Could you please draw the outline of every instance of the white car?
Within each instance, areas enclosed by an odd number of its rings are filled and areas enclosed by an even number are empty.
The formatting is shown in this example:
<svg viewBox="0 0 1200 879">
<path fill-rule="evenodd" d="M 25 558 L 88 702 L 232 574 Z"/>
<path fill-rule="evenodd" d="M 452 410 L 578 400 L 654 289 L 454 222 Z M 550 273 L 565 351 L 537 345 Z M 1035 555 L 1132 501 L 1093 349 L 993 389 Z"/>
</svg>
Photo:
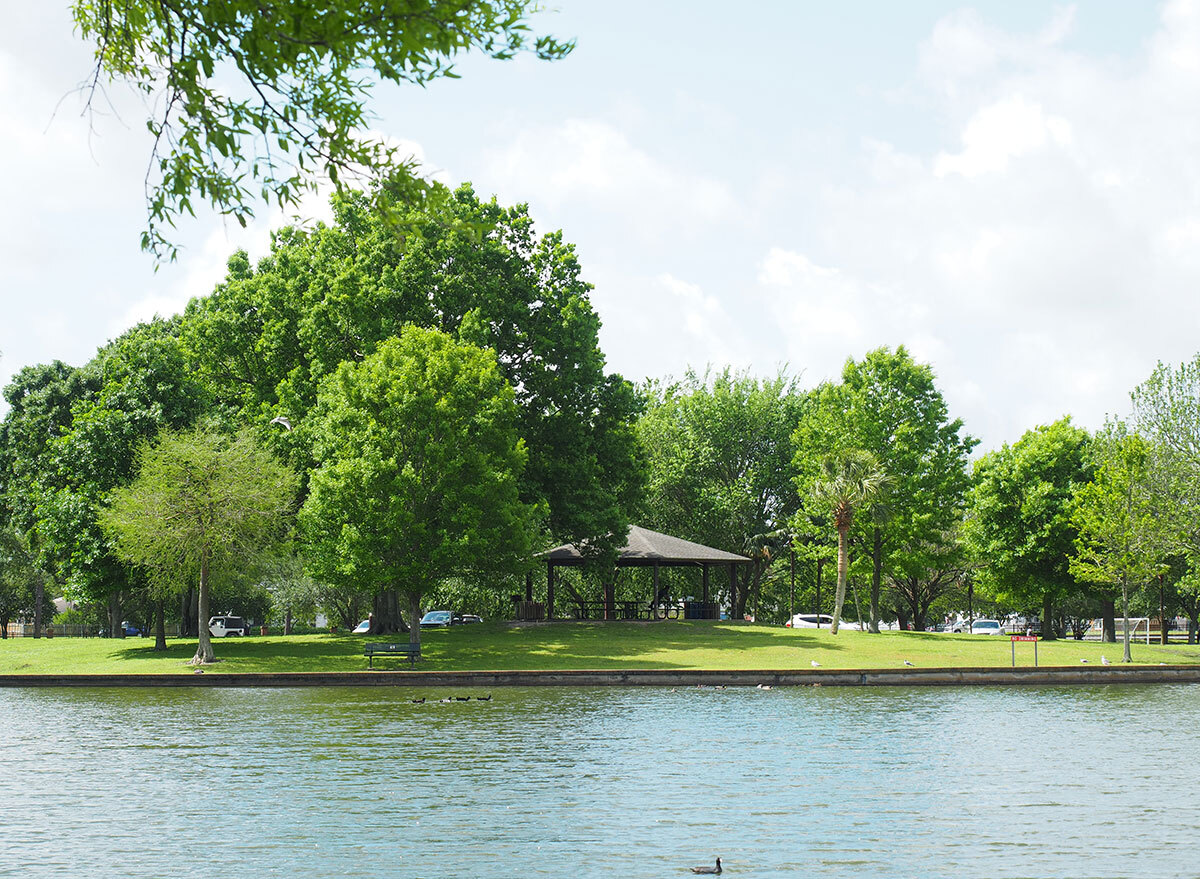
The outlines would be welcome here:
<svg viewBox="0 0 1200 879">
<path fill-rule="evenodd" d="M 230 635 L 247 636 L 250 630 L 242 618 L 233 616 L 215 616 L 210 618 L 208 626 L 210 633 L 213 637 L 223 637 Z"/>
<path fill-rule="evenodd" d="M 1004 635 L 1004 628 L 998 620 L 980 619 L 973 622 L 971 629 L 971 634 L 976 635 Z"/>
<path fill-rule="evenodd" d="M 784 626 L 795 628 L 819 628 L 828 629 L 832 627 L 833 616 L 824 614 L 797 614 Z M 843 619 L 838 629 L 858 629 L 858 624 L 848 622 Z"/>
</svg>

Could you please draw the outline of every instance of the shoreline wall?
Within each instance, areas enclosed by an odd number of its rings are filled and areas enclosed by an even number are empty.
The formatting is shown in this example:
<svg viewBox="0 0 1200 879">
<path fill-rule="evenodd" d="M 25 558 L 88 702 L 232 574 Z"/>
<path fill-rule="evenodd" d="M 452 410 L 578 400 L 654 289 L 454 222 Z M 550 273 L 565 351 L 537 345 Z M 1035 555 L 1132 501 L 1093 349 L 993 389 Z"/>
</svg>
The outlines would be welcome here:
<svg viewBox="0 0 1200 879">
<path fill-rule="evenodd" d="M 887 669 L 740 670 L 736 671 L 655 669 L 530 671 L 369 671 L 338 673 L 225 673 L 213 671 L 150 675 L 128 674 L 71 675 L 67 674 L 0 674 L 0 687 L 365 687 L 650 686 L 670 687 L 723 686 L 729 687 L 854 686 L 960 686 L 1073 685 L 1165 683 L 1200 683 L 1200 665 L 1136 666 L 1091 667 Z"/>
</svg>

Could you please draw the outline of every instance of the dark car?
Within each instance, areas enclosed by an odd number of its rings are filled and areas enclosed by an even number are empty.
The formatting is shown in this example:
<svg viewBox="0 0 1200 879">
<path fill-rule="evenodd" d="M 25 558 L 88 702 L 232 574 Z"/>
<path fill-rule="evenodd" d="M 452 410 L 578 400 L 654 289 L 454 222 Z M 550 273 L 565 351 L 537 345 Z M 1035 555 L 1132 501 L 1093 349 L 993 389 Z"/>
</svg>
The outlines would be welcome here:
<svg viewBox="0 0 1200 879">
<path fill-rule="evenodd" d="M 448 627 L 454 623 L 454 618 L 450 611 L 444 610 L 428 611 L 419 622 L 419 627 L 424 628 Z"/>
</svg>

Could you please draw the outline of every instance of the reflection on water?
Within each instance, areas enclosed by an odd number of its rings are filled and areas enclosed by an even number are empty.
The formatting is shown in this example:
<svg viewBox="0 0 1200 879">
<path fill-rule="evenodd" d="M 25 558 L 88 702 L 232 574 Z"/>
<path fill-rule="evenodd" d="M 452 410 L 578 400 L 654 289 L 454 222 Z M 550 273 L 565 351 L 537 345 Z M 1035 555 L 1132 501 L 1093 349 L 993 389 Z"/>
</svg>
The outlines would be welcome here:
<svg viewBox="0 0 1200 879">
<path fill-rule="evenodd" d="M 720 855 L 729 876 L 1194 876 L 1200 808 L 1193 793 L 1200 773 L 1200 687 L 1121 687 L 1082 689 L 496 689 L 490 702 L 436 702 L 457 692 L 342 689 L 250 690 L 0 690 L 0 876 L 427 876 L 678 877 Z"/>
</svg>

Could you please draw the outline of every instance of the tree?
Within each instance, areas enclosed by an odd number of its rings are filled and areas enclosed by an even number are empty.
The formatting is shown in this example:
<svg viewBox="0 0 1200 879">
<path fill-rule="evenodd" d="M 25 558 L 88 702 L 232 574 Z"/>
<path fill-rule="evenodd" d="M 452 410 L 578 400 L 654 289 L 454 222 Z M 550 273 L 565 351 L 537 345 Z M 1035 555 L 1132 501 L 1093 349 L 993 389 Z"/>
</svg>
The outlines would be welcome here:
<svg viewBox="0 0 1200 879">
<path fill-rule="evenodd" d="M 114 542 L 118 555 L 129 563 L 143 566 L 160 587 L 173 588 L 187 578 L 198 584 L 199 640 L 193 664 L 212 663 L 215 659 L 208 627 L 211 578 L 229 575 L 279 538 L 285 529 L 298 481 L 296 475 L 255 443 L 248 432 L 230 436 L 198 428 L 185 431 L 162 430 L 155 443 L 143 443 L 136 457 L 136 477 L 130 485 L 113 490 L 110 504 L 99 513 L 101 526 Z"/>
<path fill-rule="evenodd" d="M 1091 480 L 1091 467 L 1087 459 L 1088 432 L 1073 426 L 1068 416 L 1052 424 L 1027 431 L 1017 442 L 985 455 L 976 464 L 964 534 L 973 556 L 980 565 L 977 576 L 980 589 L 993 597 L 1011 601 L 1024 608 L 1042 604 L 1042 636 L 1047 639 L 1054 638 L 1052 609 L 1054 602 L 1084 588 L 1070 573 L 1067 559 L 1074 553 L 1077 530 L 1069 515 L 1076 490 Z"/>
<path fill-rule="evenodd" d="M 436 329 L 495 352 L 501 374 L 513 388 L 518 409 L 518 430 L 528 449 L 528 462 L 521 474 L 521 496 L 529 504 L 546 504 L 552 539 L 589 547 L 597 556 L 616 555 L 642 493 L 643 477 L 634 425 L 641 403 L 629 382 L 607 371 L 599 342 L 600 321 L 589 301 L 590 290 L 572 246 L 558 233 L 536 235 L 526 207 L 503 208 L 494 201 L 483 202 L 466 186 L 458 188 L 447 208 L 458 224 L 450 227 L 420 208 L 405 214 L 404 231 L 380 219 L 365 194 L 349 194 L 333 199 L 337 224 L 312 230 L 284 229 L 275 236 L 271 254 L 253 268 L 242 253 L 231 258 L 229 275 L 211 296 L 191 302 L 184 321 L 184 337 L 197 373 L 215 390 L 219 404 L 233 408 L 246 422 L 264 423 L 281 414 L 295 427 L 269 439 L 277 453 L 303 472 L 317 465 L 315 418 L 318 388 L 342 363 L 358 363 L 410 325 Z M 488 229 L 484 236 L 464 231 L 467 227 Z"/>
<path fill-rule="evenodd" d="M 840 385 L 827 384 L 814 389 L 796 432 L 799 472 L 809 480 L 817 478 L 814 465 L 829 449 L 856 448 L 870 452 L 890 479 L 890 489 L 873 507 L 871 517 L 863 517 L 857 531 L 871 553 L 870 631 L 879 632 L 881 587 L 889 577 L 904 569 L 903 579 L 911 585 L 912 576 L 931 552 L 940 556 L 953 551 L 953 546 L 933 546 L 934 542 L 955 535 L 970 482 L 966 460 L 978 441 L 963 432 L 960 419 L 951 419 L 930 365 L 917 363 L 903 345 L 894 350 L 884 346 L 867 353 L 861 361 L 846 360 Z"/>
<path fill-rule="evenodd" d="M 49 364 L 24 367 L 4 390 L 4 396 L 10 408 L 0 426 L 0 524 L 9 523 L 22 532 L 30 532 L 37 523 L 37 506 L 54 482 L 54 462 L 49 452 L 54 441 L 71 427 L 73 408 L 88 400 L 98 389 L 100 383 L 95 369 L 80 370 L 58 361 Z"/>
<path fill-rule="evenodd" d="M 778 532 L 786 527 L 800 505 L 797 489 L 792 479 L 792 428 L 798 422 L 803 399 L 795 378 L 779 373 L 775 378 L 762 380 L 726 369 L 714 376 L 699 376 L 690 370 L 681 382 L 662 386 L 654 382 L 645 389 L 649 404 L 637 427 L 648 470 L 646 508 L 651 527 L 726 551 L 751 554 L 749 578 L 730 610 L 735 618 L 742 618 L 748 599 L 756 595 L 772 562 L 783 554 Z"/>
<path fill-rule="evenodd" d="M 1111 421 L 1091 442 L 1090 449 L 1096 468 L 1092 480 L 1077 489 L 1070 513 L 1072 523 L 1077 530 L 1074 555 L 1070 558 L 1070 570 L 1078 578 L 1092 582 L 1114 584 L 1120 586 L 1124 623 L 1124 662 L 1130 662 L 1129 593 L 1131 585 L 1141 585 L 1165 571 L 1166 543 L 1163 539 L 1163 524 L 1152 491 L 1155 450 L 1143 437 L 1129 433 L 1124 423 Z"/>
<path fill-rule="evenodd" d="M 7 637 L 8 624 L 15 617 L 21 615 L 32 615 L 35 638 L 41 637 L 45 615 L 52 606 L 45 588 L 49 578 L 39 564 L 36 551 L 31 547 L 28 538 L 11 527 L 0 527 L 0 637 Z"/>
<path fill-rule="evenodd" d="M 870 506 L 888 486 L 888 477 L 882 471 L 873 455 L 863 450 L 846 449 L 826 456 L 822 461 L 821 474 L 812 487 L 814 499 L 831 509 L 834 525 L 838 534 L 838 575 L 831 632 L 836 635 L 839 627 L 849 566 L 848 549 L 848 534 L 856 513 L 861 508 Z"/>
<path fill-rule="evenodd" d="M 420 598 L 436 584 L 467 571 L 516 572 L 528 565 L 536 509 L 519 499 L 519 478 L 527 455 L 517 430 L 519 418 L 512 389 L 500 373 L 495 354 L 435 330 L 408 327 L 395 339 L 383 343 L 360 363 L 345 363 L 324 383 L 318 405 L 319 467 L 311 474 L 311 491 L 300 513 L 310 561 L 319 579 L 336 584 L 351 579 L 408 596 L 410 643 L 420 646 Z"/>
<path fill-rule="evenodd" d="M 208 408 L 209 395 L 190 373 L 179 342 L 179 320 L 156 320 L 133 327 L 99 350 L 85 370 L 99 380 L 96 392 L 75 402 L 69 427 L 47 445 L 47 458 L 52 474 L 43 487 L 37 512 L 37 529 L 44 539 L 46 557 L 52 561 L 72 599 L 106 602 L 109 608 L 109 629 L 114 637 L 123 637 L 121 601 L 130 587 L 144 588 L 146 579 L 120 562 L 98 524 L 98 513 L 115 487 L 129 483 L 135 475 L 135 457 L 140 444 L 154 437 L 163 428 L 181 429 L 194 423 Z"/>
<path fill-rule="evenodd" d="M 146 124 L 154 140 L 147 176 L 148 223 L 141 245 L 160 258 L 177 254 L 162 232 L 183 212 L 193 213 L 192 198 L 197 196 L 244 225 L 253 215 L 256 198 L 291 206 L 324 175 L 339 187 L 345 179 L 388 173 L 407 199 L 424 199 L 437 192 L 393 146 L 365 134 L 370 126 L 369 100 L 375 81 L 422 85 L 441 77 L 455 77 L 453 62 L 458 54 L 475 49 L 501 61 L 527 50 L 546 60 L 563 58 L 574 44 L 530 35 L 528 20 L 538 7 L 530 0 L 327 0 L 317 5 L 276 0 L 121 0 L 74 0 L 74 18 L 81 37 L 95 44 L 95 67 L 88 86 L 89 106 L 105 81 L 125 83 L 144 94 L 153 110 Z"/>
</svg>

